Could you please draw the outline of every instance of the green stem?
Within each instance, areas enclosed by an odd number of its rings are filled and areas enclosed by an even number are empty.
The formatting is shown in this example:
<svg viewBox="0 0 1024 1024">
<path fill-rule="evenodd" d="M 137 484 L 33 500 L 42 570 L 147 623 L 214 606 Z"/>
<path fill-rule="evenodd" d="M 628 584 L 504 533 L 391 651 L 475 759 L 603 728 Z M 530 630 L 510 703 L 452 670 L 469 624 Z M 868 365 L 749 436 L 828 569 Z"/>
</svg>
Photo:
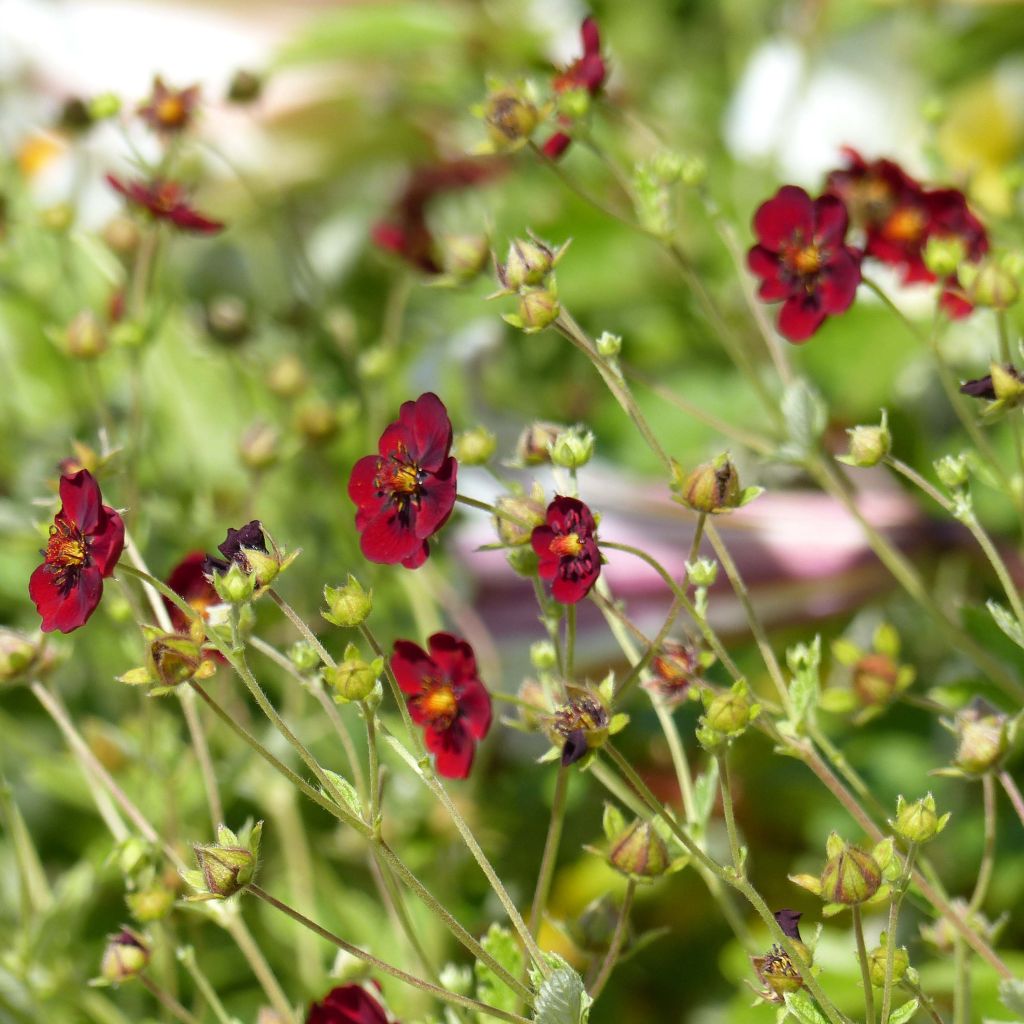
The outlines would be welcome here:
<svg viewBox="0 0 1024 1024">
<path fill-rule="evenodd" d="M 297 630 L 316 652 L 323 663 L 329 668 L 336 668 L 336 662 L 323 646 L 307 624 L 290 605 L 272 587 L 266 591 L 270 597 L 292 623 Z"/>
<path fill-rule="evenodd" d="M 921 987 L 905 977 L 900 984 L 919 999 L 919 1004 L 930 1016 L 934 1024 L 945 1024 L 942 1018 L 938 1013 L 933 1002 L 926 994 Z"/>
<path fill-rule="evenodd" d="M 504 519 L 516 525 L 526 529 L 531 529 L 534 524 L 520 517 L 482 501 L 460 493 L 456 495 L 456 502 L 487 513 L 492 516 Z"/>
<path fill-rule="evenodd" d="M 246 891 L 291 918 L 323 939 L 352 956 L 369 964 L 378 971 L 389 975 L 442 1001 L 517 1024 L 529 1024 L 527 1019 L 462 995 L 457 994 L 409 974 L 350 943 L 324 928 L 254 884 L 249 884 Z"/>
<path fill-rule="evenodd" d="M 1024 494 L 1024 441 L 1022 441 L 1022 430 L 1019 416 L 1011 412 L 1009 419 L 1013 442 L 1017 467 L 1018 479 L 1014 482 L 1018 483 L 1018 494 Z M 1005 309 L 999 309 L 996 313 L 1000 359 L 1004 365 L 1012 365 L 1007 317 Z"/>
<path fill-rule="evenodd" d="M 643 672 L 663 646 L 683 606 L 682 601 L 675 595 L 666 617 L 656 637 L 648 644 L 641 657 L 633 662 L 630 672 L 616 688 L 614 695 L 614 702 L 618 704 L 622 702 L 634 686 L 640 682 Z"/>
<path fill-rule="evenodd" d="M 897 947 L 897 925 L 900 908 L 912 875 L 913 865 L 917 850 L 917 843 L 910 842 L 902 873 L 892 892 L 890 903 L 886 934 L 886 957 L 880 1020 L 880 1024 L 888 1024 L 892 998 L 895 963 L 895 955 Z"/>
<path fill-rule="evenodd" d="M 968 918 L 982 909 L 993 874 L 995 856 L 997 817 L 995 785 L 994 776 L 990 771 L 982 777 L 984 816 L 984 847 L 975 888 L 969 903 L 967 913 Z"/>
<path fill-rule="evenodd" d="M 953 1020 L 954 1024 L 970 1024 L 971 986 L 970 960 L 965 943 L 958 936 L 954 941 L 954 1003 Z"/>
<path fill-rule="evenodd" d="M 853 923 L 861 974 L 865 1005 L 866 1024 L 875 1024 L 873 991 L 870 974 L 867 951 L 864 936 L 861 909 L 860 904 L 853 904 L 852 909 Z"/>
<path fill-rule="evenodd" d="M 611 943 L 589 993 L 592 999 L 596 1000 L 600 995 L 609 979 L 621 952 L 626 934 L 636 888 L 636 879 L 629 877 L 623 901 L 612 937 Z"/>
<path fill-rule="evenodd" d="M 1000 772 L 999 779 L 1022 825 L 1024 825 L 1024 799 L 1012 776 L 1005 770 Z"/>
<path fill-rule="evenodd" d="M 574 680 L 575 658 L 576 626 L 576 604 L 569 604 L 565 610 L 565 676 L 568 683 Z"/>
<path fill-rule="evenodd" d="M 286 1021 L 294 1021 L 294 1013 L 285 994 L 258 944 L 240 915 L 234 914 L 229 916 L 224 926 L 235 942 L 277 1013 Z"/>
<path fill-rule="evenodd" d="M 529 916 L 529 931 L 535 938 L 538 934 L 547 905 L 557 859 L 564 821 L 570 771 L 565 765 L 559 765 L 552 802 L 548 828 Z"/>
<path fill-rule="evenodd" d="M 707 513 L 699 512 L 695 526 L 694 534 L 686 561 L 686 565 L 692 565 L 697 559 L 707 520 Z"/>
<path fill-rule="evenodd" d="M 715 756 L 719 767 L 719 779 L 723 808 L 733 865 L 737 875 L 745 874 L 744 857 L 735 818 L 734 807 L 727 751 L 718 751 Z"/>
<path fill-rule="evenodd" d="M 177 1019 L 185 1024 L 199 1024 L 199 1020 L 169 993 L 165 991 L 144 974 L 138 974 L 138 981 L 150 992 L 159 1003 Z"/>
<path fill-rule="evenodd" d="M 219 1024 L 235 1024 L 227 1012 L 216 991 L 205 974 L 198 965 L 193 948 L 189 946 L 177 950 L 177 958 L 189 974 L 200 993 L 211 1009 Z"/>
<path fill-rule="evenodd" d="M 361 701 L 360 705 L 366 728 L 368 751 L 369 796 L 369 824 L 375 831 L 378 827 L 378 820 L 380 813 L 380 769 L 378 756 L 375 721 L 375 710 L 365 701 Z"/>
</svg>

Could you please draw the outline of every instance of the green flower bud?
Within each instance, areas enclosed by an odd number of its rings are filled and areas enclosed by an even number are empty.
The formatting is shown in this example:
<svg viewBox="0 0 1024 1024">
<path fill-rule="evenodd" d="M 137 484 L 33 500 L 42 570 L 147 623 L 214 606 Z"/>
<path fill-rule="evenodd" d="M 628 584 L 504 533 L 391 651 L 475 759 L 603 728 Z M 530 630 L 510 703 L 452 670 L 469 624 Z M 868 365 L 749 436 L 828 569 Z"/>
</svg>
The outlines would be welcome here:
<svg viewBox="0 0 1024 1024">
<path fill-rule="evenodd" d="M 314 397 L 303 402 L 296 411 L 294 420 L 296 431 L 312 444 L 319 445 L 327 443 L 338 434 L 340 424 L 337 410 L 335 406 L 322 398 Z"/>
<path fill-rule="evenodd" d="M 308 641 L 300 640 L 291 645 L 287 653 L 289 659 L 299 672 L 305 674 L 312 673 L 320 666 L 320 658 L 318 652 Z"/>
<path fill-rule="evenodd" d="M 830 854 L 820 879 L 822 899 L 826 902 L 847 905 L 861 904 L 871 898 L 878 890 L 882 882 L 882 869 L 871 854 L 843 841 L 833 832 L 829 842 Z"/>
<path fill-rule="evenodd" d="M 962 453 L 956 456 L 946 455 L 934 462 L 934 467 L 941 483 L 952 492 L 966 487 L 969 478 L 966 454 Z"/>
<path fill-rule="evenodd" d="M 249 335 L 251 328 L 249 306 L 245 299 L 235 294 L 222 294 L 213 297 L 206 305 L 204 313 L 207 330 L 213 339 L 228 346 L 238 345 Z"/>
<path fill-rule="evenodd" d="M 937 236 L 933 235 L 927 240 L 923 252 L 923 259 L 926 266 L 932 273 L 941 278 L 946 278 L 956 274 L 967 254 L 965 243 L 959 236 Z"/>
<path fill-rule="evenodd" d="M 719 567 L 717 561 L 701 557 L 692 563 L 686 563 L 687 579 L 694 587 L 711 588 L 716 581 Z"/>
<path fill-rule="evenodd" d="M 565 428 L 560 425 L 544 421 L 535 421 L 527 426 L 518 439 L 516 447 L 516 463 L 521 466 L 532 466 L 550 462 L 550 446 Z"/>
<path fill-rule="evenodd" d="M 194 885 L 195 880 L 191 875 L 185 879 L 201 891 L 190 898 L 196 900 L 225 899 L 244 889 L 254 878 L 257 866 L 262 829 L 262 822 L 258 822 L 252 829 L 246 840 L 240 840 L 233 832 L 222 825 L 217 830 L 218 840 L 217 844 L 195 845 L 194 850 L 201 874 L 201 886 Z"/>
<path fill-rule="evenodd" d="M 678 463 L 672 460 L 672 474 L 671 489 L 677 496 L 675 500 L 695 511 L 707 514 L 718 514 L 744 505 L 761 493 L 759 488 L 741 488 L 738 472 L 726 451 L 708 463 L 700 465 L 686 476 Z"/>
<path fill-rule="evenodd" d="M 950 812 L 945 813 L 941 817 L 937 815 L 935 800 L 930 792 L 925 797 L 909 804 L 905 802 L 902 796 L 898 796 L 896 819 L 889 821 L 895 834 L 910 842 L 920 844 L 929 841 L 944 829 L 950 817 Z"/>
<path fill-rule="evenodd" d="M 968 264 L 960 269 L 959 279 L 970 301 L 977 306 L 1006 310 L 1016 302 L 1020 295 L 1020 282 L 1000 257 L 990 257 L 977 264 Z"/>
<path fill-rule="evenodd" d="M 102 957 L 100 971 L 102 979 L 108 984 L 118 985 L 140 974 L 147 966 L 150 960 L 150 949 L 142 936 L 127 928 L 123 928 L 120 932 L 109 937 Z"/>
<path fill-rule="evenodd" d="M 536 106 L 520 91 L 512 88 L 503 88 L 493 92 L 488 96 L 483 109 L 483 118 L 486 124 L 489 138 L 495 149 L 501 151 L 511 151 L 524 146 L 538 125 L 540 118 L 540 113 Z"/>
<path fill-rule="evenodd" d="M 869 952 L 868 957 L 869 974 L 872 985 L 877 988 L 883 988 L 885 983 L 887 952 L 887 945 L 885 941 L 885 935 L 883 932 L 883 943 Z M 902 979 L 909 965 L 909 957 L 905 947 L 897 947 L 894 952 L 894 965 L 892 979 L 893 984 L 898 984 Z"/>
<path fill-rule="evenodd" d="M 229 102 L 240 104 L 246 104 L 254 102 L 259 99 L 262 93 L 263 83 L 262 77 L 253 72 L 238 68 L 233 74 L 228 87 L 227 98 Z"/>
<path fill-rule="evenodd" d="M 596 347 L 599 354 L 604 358 L 609 359 L 613 359 L 620 355 L 622 347 L 622 340 L 621 336 L 605 331 L 598 338 L 596 342 Z"/>
<path fill-rule="evenodd" d="M 308 377 L 302 361 L 294 354 L 289 353 L 280 357 L 269 369 L 266 376 L 266 382 L 270 391 L 279 397 L 288 399 L 296 397 L 304 391 L 308 384 Z"/>
<path fill-rule="evenodd" d="M 468 466 L 486 465 L 494 455 L 497 445 L 497 441 L 495 435 L 485 427 L 480 426 L 461 432 L 455 436 L 453 443 L 453 453 L 460 464 Z"/>
<path fill-rule="evenodd" d="M 956 714 L 954 726 L 959 741 L 953 765 L 968 775 L 980 776 L 996 768 L 1009 748 L 1009 720 L 1007 716 L 978 702 Z"/>
<path fill-rule="evenodd" d="M 166 886 L 156 883 L 148 887 L 126 895 L 126 902 L 133 917 L 141 923 L 148 923 L 162 919 L 168 915 L 174 904 L 175 898 L 175 892 Z"/>
<path fill-rule="evenodd" d="M 354 645 L 349 645 L 345 659 L 329 674 L 329 681 L 336 694 L 345 701 L 360 701 L 366 699 L 375 689 L 380 670 L 379 662 L 369 663 L 357 657 Z"/>
<path fill-rule="evenodd" d="M 760 712 L 760 705 L 752 702 L 749 690 L 745 682 L 740 680 L 724 693 L 716 695 L 705 689 L 701 695 L 705 708 L 705 713 L 700 720 L 701 727 L 725 738 L 732 738 L 741 735 Z"/>
<path fill-rule="evenodd" d="M 560 307 L 553 277 L 546 287 L 527 288 L 519 293 L 518 314 L 506 314 L 502 316 L 506 322 L 528 334 L 537 333 L 549 326 L 556 320 L 560 313 Z"/>
<path fill-rule="evenodd" d="M 0 627 L 0 685 L 19 681 L 33 671 L 38 671 L 38 663 L 42 660 L 43 650 L 41 643 L 35 643 L 22 634 L 14 630 Z"/>
<path fill-rule="evenodd" d="M 650 822 L 642 821 L 638 819 L 612 841 L 608 854 L 608 862 L 616 870 L 628 876 L 648 879 L 657 877 L 665 873 L 670 863 L 667 847 Z"/>
<path fill-rule="evenodd" d="M 253 575 L 245 570 L 236 562 L 232 562 L 226 571 L 214 573 L 212 580 L 215 589 L 222 602 L 234 605 L 244 604 L 252 599 L 255 591 L 256 581 Z"/>
<path fill-rule="evenodd" d="M 847 432 L 850 437 L 849 453 L 839 458 L 840 461 L 853 466 L 865 468 L 875 466 L 890 454 L 892 439 L 887 422 L 887 414 L 883 409 L 880 425 L 857 426 Z"/>
<path fill-rule="evenodd" d="M 195 677 L 205 660 L 199 644 L 189 636 L 177 634 L 160 634 L 149 641 L 146 652 L 146 667 L 152 679 L 162 686 L 175 687 Z"/>
<path fill-rule="evenodd" d="M 104 353 L 109 347 L 109 340 L 106 333 L 95 314 L 87 309 L 79 312 L 70 322 L 64 332 L 63 341 L 65 352 L 73 358 L 87 360 L 96 358 Z"/>
<path fill-rule="evenodd" d="M 533 642 L 530 647 L 530 656 L 531 664 L 539 671 L 549 671 L 555 668 L 557 664 L 557 654 L 553 643 L 547 640 Z"/>
<path fill-rule="evenodd" d="M 511 242 L 505 264 L 498 267 L 498 278 L 503 288 L 512 291 L 519 291 L 525 288 L 542 284 L 554 268 L 566 249 L 567 244 L 556 249 L 534 238 L 528 240 L 516 239 Z"/>
<path fill-rule="evenodd" d="M 551 444 L 550 451 L 551 459 L 553 463 L 568 469 L 577 469 L 587 464 L 593 455 L 595 440 L 594 433 L 580 426 L 575 426 L 561 432 Z"/>
<path fill-rule="evenodd" d="M 238 444 L 238 449 L 242 462 L 248 469 L 259 472 L 266 469 L 275 463 L 278 457 L 280 436 L 278 431 L 272 424 L 259 422 L 251 425 L 243 432 Z"/>
<path fill-rule="evenodd" d="M 372 610 L 372 591 L 366 591 L 355 577 L 349 574 L 345 585 L 341 587 L 324 587 L 324 597 L 328 609 L 321 612 L 322 617 L 333 624 L 342 627 L 354 627 L 360 625 L 369 615 Z"/>
<path fill-rule="evenodd" d="M 440 247 L 440 259 L 444 273 L 451 283 L 466 283 L 478 276 L 487 264 L 490 254 L 488 238 L 484 235 L 461 234 L 444 236 L 441 240 Z"/>
</svg>

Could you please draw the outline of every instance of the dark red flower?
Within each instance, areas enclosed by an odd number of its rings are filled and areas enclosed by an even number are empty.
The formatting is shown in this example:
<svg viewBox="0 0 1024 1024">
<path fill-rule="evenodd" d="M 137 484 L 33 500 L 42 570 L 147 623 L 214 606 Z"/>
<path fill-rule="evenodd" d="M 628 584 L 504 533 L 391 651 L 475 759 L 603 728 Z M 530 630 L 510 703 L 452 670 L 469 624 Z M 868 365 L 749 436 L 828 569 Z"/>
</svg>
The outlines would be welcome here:
<svg viewBox="0 0 1024 1024">
<path fill-rule="evenodd" d="M 362 986 L 355 983 L 333 988 L 320 1003 L 312 1003 L 305 1024 L 388 1024 L 388 1019 L 384 1010 L 374 997 Z"/>
<path fill-rule="evenodd" d="M 456 498 L 457 462 L 450 454 L 453 432 L 445 406 L 435 394 L 429 392 L 401 406 L 399 418 L 385 429 L 379 440 L 378 455 L 363 456 L 353 467 L 348 484 L 348 494 L 357 507 L 355 526 L 361 532 L 360 544 L 362 552 L 369 560 L 386 564 L 400 563 L 410 570 L 419 567 L 429 555 L 428 538 L 440 529 L 450 516 Z"/>
<path fill-rule="evenodd" d="M 376 245 L 400 257 L 414 267 L 428 274 L 439 274 L 442 269 L 434 237 L 426 220 L 430 202 L 437 196 L 446 192 L 472 187 L 486 182 L 504 173 L 509 166 L 503 158 L 466 158 L 439 162 L 414 169 L 403 191 L 396 201 L 387 217 L 373 226 L 370 236 Z"/>
<path fill-rule="evenodd" d="M 66 634 L 80 627 L 88 620 L 100 601 L 104 579 L 112 574 L 122 551 L 124 542 L 124 525 L 120 516 L 114 509 L 102 504 L 100 489 L 88 470 L 82 469 L 73 474 L 62 476 L 59 491 L 62 505 L 51 526 L 43 563 L 33 572 L 29 582 L 29 592 L 42 619 L 42 632 L 60 631 Z"/>
<path fill-rule="evenodd" d="M 117 191 L 127 198 L 129 202 L 146 210 L 157 220 L 165 220 L 182 230 L 203 234 L 212 234 L 224 229 L 224 223 L 204 217 L 189 204 L 186 190 L 180 183 L 160 180 L 123 182 L 115 176 L 107 174 L 107 182 Z"/>
<path fill-rule="evenodd" d="M 408 695 L 408 708 L 413 721 L 424 727 L 427 750 L 436 755 L 436 771 L 446 778 L 466 778 L 470 772 L 476 742 L 484 738 L 489 730 L 492 714 L 490 695 L 479 678 L 473 650 L 467 642 L 447 633 L 434 633 L 428 640 L 429 654 L 413 642 L 397 640 L 389 663 L 402 691 Z"/>
<path fill-rule="evenodd" d="M 205 617 L 210 607 L 221 603 L 221 599 L 217 594 L 204 569 L 207 557 L 203 551 L 193 551 L 186 555 L 171 571 L 166 581 L 167 586 L 177 594 L 188 604 Z M 189 621 L 186 615 L 172 602 L 165 598 L 164 602 L 170 616 L 173 628 L 176 632 L 188 632 Z"/>
<path fill-rule="evenodd" d="M 199 99 L 200 87 L 196 85 L 180 90 L 168 87 L 159 75 L 154 78 L 152 94 L 148 101 L 138 108 L 138 115 L 155 130 L 168 133 L 179 132 L 187 128 L 192 119 L 194 109 Z"/>
<path fill-rule="evenodd" d="M 608 74 L 607 65 L 601 53 L 600 33 L 596 20 L 589 15 L 581 24 L 582 55 L 569 66 L 555 75 L 552 80 L 552 88 L 557 95 L 575 90 L 584 90 L 591 96 L 597 95 L 602 89 Z M 549 159 L 557 159 L 569 148 L 571 137 L 565 129 L 571 128 L 574 119 L 562 112 L 557 118 L 560 129 L 550 136 L 542 146 L 542 150 Z"/>
<path fill-rule="evenodd" d="M 243 550 L 248 549 L 267 553 L 266 538 L 260 520 L 253 520 L 238 529 L 228 528 L 225 541 L 217 547 L 224 559 L 218 559 L 212 556 L 204 556 L 201 571 L 207 576 L 228 571 L 232 563 L 237 563 L 245 572 L 250 572 L 251 568 Z"/>
<path fill-rule="evenodd" d="M 535 527 L 531 535 L 531 544 L 539 559 L 538 571 L 541 578 L 553 581 L 552 594 L 555 600 L 565 604 L 575 604 L 586 596 L 600 575 L 602 559 L 595 536 L 596 524 L 588 507 L 576 498 L 556 496 L 546 509 L 546 524 Z"/>
<path fill-rule="evenodd" d="M 827 316 L 842 313 L 852 304 L 860 279 L 860 252 L 844 244 L 849 219 L 842 201 L 833 195 L 824 195 L 814 200 L 800 187 L 787 185 L 757 209 L 752 223 L 759 242 L 748 251 L 748 266 L 761 280 L 759 296 L 767 302 L 783 302 L 778 323 L 779 332 L 790 341 L 798 343 L 807 340 L 821 325 Z"/>
</svg>

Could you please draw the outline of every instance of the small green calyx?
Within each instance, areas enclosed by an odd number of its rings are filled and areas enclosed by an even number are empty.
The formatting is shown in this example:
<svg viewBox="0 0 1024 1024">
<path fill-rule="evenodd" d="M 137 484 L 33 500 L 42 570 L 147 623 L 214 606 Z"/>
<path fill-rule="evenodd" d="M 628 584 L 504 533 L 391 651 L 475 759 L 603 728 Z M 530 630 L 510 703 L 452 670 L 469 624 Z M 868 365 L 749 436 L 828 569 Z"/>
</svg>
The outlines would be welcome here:
<svg viewBox="0 0 1024 1024">
<path fill-rule="evenodd" d="M 627 876 L 647 880 L 657 878 L 666 872 L 670 866 L 669 854 L 665 843 L 655 830 L 652 824 L 638 819 L 621 832 L 613 839 L 607 855 L 608 862 L 615 870 Z"/>
<path fill-rule="evenodd" d="M 561 432 L 550 446 L 551 461 L 556 465 L 573 470 L 577 469 L 587 464 L 593 456 L 595 444 L 595 438 L 593 433 L 582 426 L 578 425 Z"/>
<path fill-rule="evenodd" d="M 721 514 L 745 505 L 762 493 L 762 489 L 756 487 L 742 488 L 738 472 L 729 455 L 726 451 L 714 459 L 697 467 L 688 474 L 684 474 L 683 468 L 672 459 L 672 478 L 669 488 L 675 493 L 677 502 L 697 512 L 705 514 Z"/>
<path fill-rule="evenodd" d="M 256 587 L 256 578 L 236 562 L 232 562 L 226 571 L 213 574 L 212 583 L 220 599 L 224 602 L 235 606 L 247 603 L 253 598 Z"/>
<path fill-rule="evenodd" d="M 146 657 L 146 667 L 153 680 L 163 687 L 173 688 L 201 674 L 206 660 L 199 644 L 189 636 L 177 634 L 162 634 L 150 640 L 147 646 Z"/>
<path fill-rule="evenodd" d="M 366 591 L 355 577 L 349 573 L 345 586 L 339 587 L 324 587 L 324 597 L 327 608 L 321 611 L 322 618 L 340 627 L 349 628 L 358 626 L 368 617 L 372 610 L 372 590 Z"/>
<path fill-rule="evenodd" d="M 883 409 L 880 423 L 876 425 L 859 425 L 848 431 L 850 438 L 849 451 L 847 455 L 838 457 L 838 461 L 855 467 L 868 468 L 876 465 L 890 454 L 892 443 L 892 437 L 888 427 L 887 412 Z"/>
<path fill-rule="evenodd" d="M 872 985 L 877 988 L 883 988 L 885 983 L 887 954 L 888 948 L 888 937 L 884 931 L 881 936 L 881 944 L 868 953 L 868 963 L 869 973 Z M 909 966 L 909 957 L 906 947 L 897 947 L 893 952 L 893 968 L 892 983 L 897 984 L 902 980 Z"/>
<path fill-rule="evenodd" d="M 981 776 L 997 768 L 1007 753 L 1015 736 L 1017 723 L 1005 715 L 979 701 L 957 713 L 953 726 L 958 739 L 958 745 L 952 767 L 969 776 Z"/>
<path fill-rule="evenodd" d="M 220 900 L 226 899 L 245 888 L 253 879 L 257 868 L 262 827 L 262 822 L 258 822 L 241 838 L 223 825 L 217 828 L 217 844 L 197 845 L 193 848 L 200 871 L 184 873 L 185 881 L 198 891 L 187 898 L 191 901 Z"/>
<path fill-rule="evenodd" d="M 705 749 L 714 750 L 730 742 L 744 733 L 751 722 L 755 721 L 761 710 L 761 706 L 753 701 L 745 680 L 738 680 L 727 692 L 716 694 L 706 689 L 701 692 L 701 698 L 705 708 L 705 714 L 701 716 L 696 734 L 698 740 Z"/>
<path fill-rule="evenodd" d="M 142 936 L 131 929 L 124 927 L 117 934 L 110 936 L 102 957 L 100 971 L 100 984 L 118 985 L 137 976 L 148 966 L 151 954 L 148 944 Z"/>
<path fill-rule="evenodd" d="M 362 701 L 368 698 L 374 691 L 383 668 L 383 659 L 377 658 L 371 662 L 367 662 L 361 658 L 355 645 L 349 644 L 346 649 L 344 658 L 329 675 L 329 682 L 335 692 L 336 700 L 340 702 Z"/>
<path fill-rule="evenodd" d="M 912 803 L 906 803 L 902 796 L 898 796 L 896 819 L 889 821 L 896 835 L 910 842 L 918 844 L 928 842 L 944 829 L 950 817 L 949 811 L 941 816 L 937 814 L 935 800 L 930 792 L 925 797 Z"/>
<path fill-rule="evenodd" d="M 828 859 L 820 879 L 820 896 L 828 903 L 850 906 L 864 903 L 877 893 L 882 883 L 882 868 L 872 854 L 845 842 L 833 832 L 827 845 Z"/>
<path fill-rule="evenodd" d="M 127 894 L 126 901 L 133 918 L 140 923 L 148 923 L 162 919 L 167 916 L 174 904 L 175 894 L 173 890 L 162 884 L 154 883 L 146 888 Z"/>
</svg>

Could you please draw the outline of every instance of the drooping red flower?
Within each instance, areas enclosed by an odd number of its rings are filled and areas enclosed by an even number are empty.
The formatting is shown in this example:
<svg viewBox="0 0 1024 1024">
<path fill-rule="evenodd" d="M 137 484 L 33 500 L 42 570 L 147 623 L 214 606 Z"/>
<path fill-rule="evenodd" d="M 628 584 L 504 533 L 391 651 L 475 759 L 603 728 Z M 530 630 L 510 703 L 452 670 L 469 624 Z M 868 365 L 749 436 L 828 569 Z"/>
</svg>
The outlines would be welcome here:
<svg viewBox="0 0 1024 1024">
<path fill-rule="evenodd" d="M 204 555 L 200 570 L 208 577 L 216 573 L 226 572 L 232 563 L 236 563 L 246 572 L 252 571 L 248 560 L 245 555 L 245 549 L 267 553 L 266 537 L 260 520 L 252 520 L 238 529 L 228 528 L 225 540 L 217 548 L 223 559 Z"/>
<path fill-rule="evenodd" d="M 322 1001 L 311 1005 L 306 1020 L 306 1024 L 388 1024 L 388 1018 L 383 1008 L 364 986 L 356 984 L 350 984 L 333 988 Z"/>
<path fill-rule="evenodd" d="M 546 523 L 534 528 L 531 535 L 531 544 L 539 559 L 538 571 L 541 578 L 552 581 L 552 597 L 563 604 L 574 604 L 586 597 L 600 575 L 602 560 L 595 535 L 597 527 L 589 508 L 581 501 L 573 497 L 556 496 L 546 509 Z"/>
<path fill-rule="evenodd" d="M 557 94 L 583 89 L 591 96 L 597 95 L 602 89 L 608 74 L 607 64 L 601 53 L 600 33 L 596 20 L 589 15 L 581 24 L 582 55 L 569 66 L 556 74 L 552 80 L 552 89 Z M 542 146 L 543 153 L 552 160 L 557 159 L 568 149 L 572 138 L 568 132 L 573 122 L 571 117 L 563 113 L 558 118 L 560 129 L 550 136 Z"/>
<path fill-rule="evenodd" d="M 860 253 L 845 244 L 848 216 L 842 201 L 833 195 L 825 195 L 813 200 L 801 187 L 789 185 L 781 187 L 776 195 L 758 208 L 752 221 L 759 242 L 748 251 L 748 266 L 761 280 L 759 296 L 767 302 L 784 302 L 777 322 L 780 333 L 794 343 L 806 341 L 821 325 L 827 316 L 843 313 L 852 304 L 860 279 Z"/>
<path fill-rule="evenodd" d="M 62 476 L 59 489 L 62 505 L 51 526 L 43 563 L 33 571 L 29 584 L 29 593 L 42 619 L 42 632 L 60 631 L 67 634 L 80 627 L 88 620 L 100 601 L 104 579 L 112 574 L 124 546 L 124 524 L 118 512 L 102 503 L 99 486 L 88 470 L 82 469 L 73 474 Z"/>
<path fill-rule="evenodd" d="M 185 130 L 189 125 L 200 96 L 200 87 L 196 85 L 182 89 L 175 89 L 167 86 L 159 74 L 154 78 L 152 93 L 147 102 L 138 108 L 138 115 L 155 130 L 166 133 L 175 133 Z"/>
<path fill-rule="evenodd" d="M 472 765 L 476 742 L 485 738 L 491 724 L 492 712 L 490 695 L 480 680 L 473 651 L 467 642 L 441 631 L 428 638 L 429 654 L 416 644 L 405 640 L 396 640 L 390 664 L 401 689 L 408 697 L 407 705 L 413 721 L 424 727 L 426 748 L 436 756 L 436 771 L 446 778 L 466 778 Z"/>
<path fill-rule="evenodd" d="M 109 173 L 106 177 L 108 183 L 131 203 L 144 209 L 157 220 L 165 220 L 181 230 L 202 234 L 212 234 L 221 231 L 225 226 L 222 222 L 213 220 L 201 214 L 190 205 L 186 189 L 178 182 L 158 180 L 124 182 Z"/>
<path fill-rule="evenodd" d="M 450 454 L 453 432 L 445 406 L 435 394 L 429 392 L 401 406 L 399 418 L 384 430 L 377 445 L 379 454 L 362 457 L 353 467 L 348 484 L 348 494 L 357 507 L 355 524 L 361 535 L 360 544 L 362 552 L 369 560 L 386 564 L 400 564 L 411 569 L 419 567 L 429 556 L 428 538 L 438 531 L 448 519 L 454 506 L 457 481 L 457 461 Z"/>
<path fill-rule="evenodd" d="M 483 184 L 504 173 L 508 167 L 507 161 L 499 157 L 465 158 L 439 162 L 414 169 L 407 183 L 386 218 L 376 223 L 371 230 L 371 238 L 377 246 L 398 256 L 415 268 L 429 274 L 441 273 L 442 268 L 434 237 L 427 220 L 430 202 L 438 195 Z"/>
<path fill-rule="evenodd" d="M 166 581 L 167 586 L 177 594 L 188 604 L 205 617 L 209 608 L 222 602 L 204 570 L 207 557 L 203 551 L 193 551 L 186 555 L 171 571 Z M 164 602 L 170 616 L 173 628 L 176 632 L 187 632 L 189 627 L 188 617 L 172 602 L 165 598 Z"/>
</svg>

